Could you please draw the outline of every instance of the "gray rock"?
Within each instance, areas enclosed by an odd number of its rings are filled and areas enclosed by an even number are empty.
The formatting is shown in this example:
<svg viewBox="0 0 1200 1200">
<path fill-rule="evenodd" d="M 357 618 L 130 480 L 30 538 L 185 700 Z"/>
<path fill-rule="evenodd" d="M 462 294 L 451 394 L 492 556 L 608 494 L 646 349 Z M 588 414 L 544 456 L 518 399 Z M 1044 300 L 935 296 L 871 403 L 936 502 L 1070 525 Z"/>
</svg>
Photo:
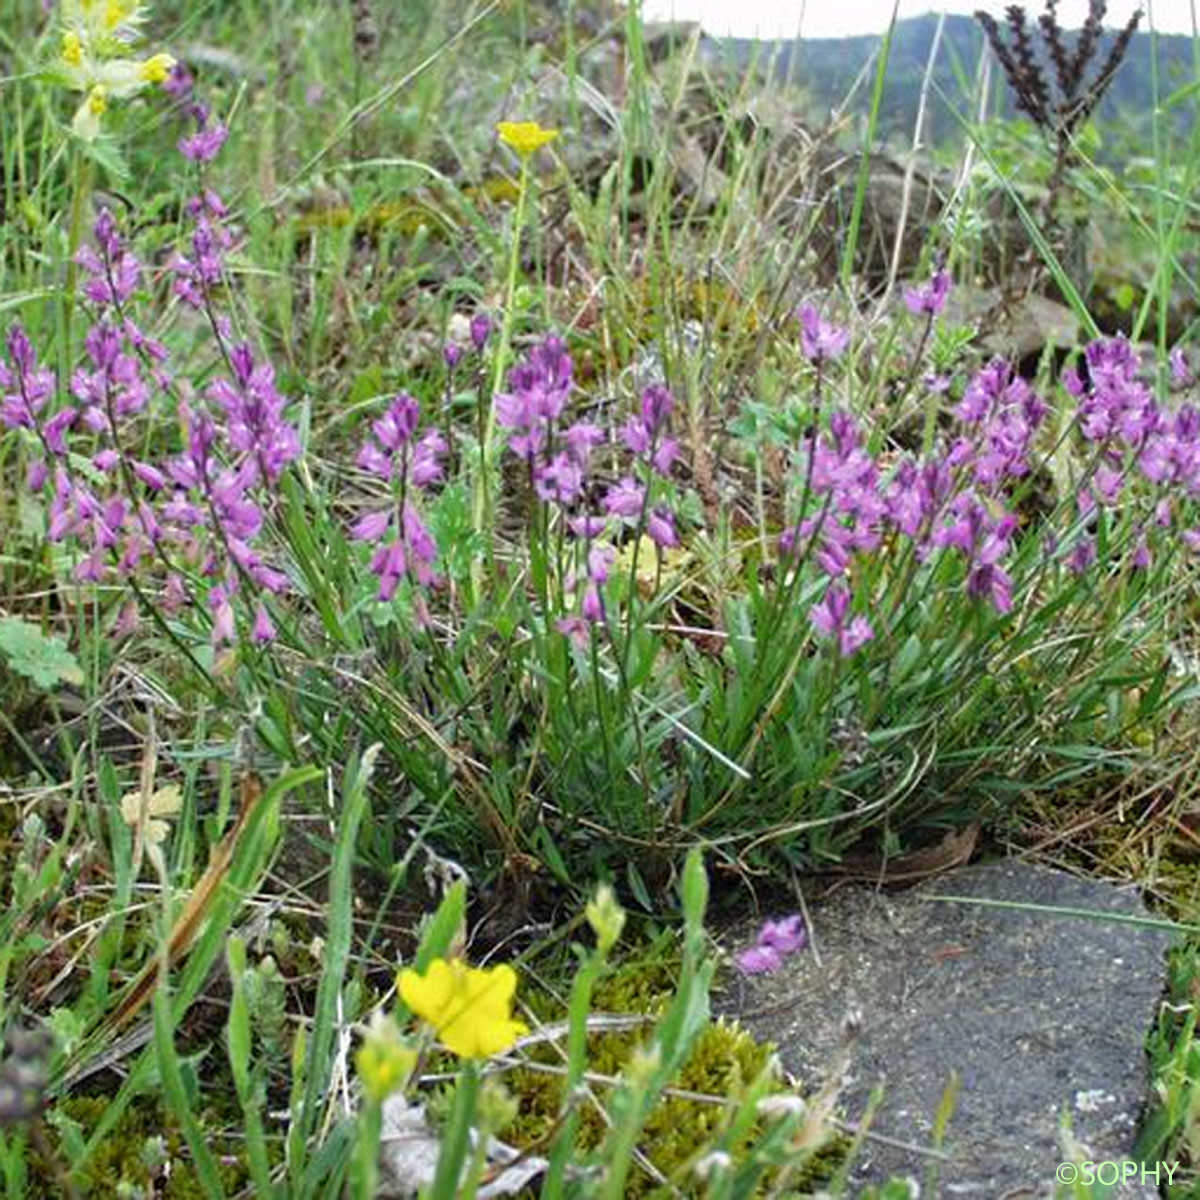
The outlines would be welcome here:
<svg viewBox="0 0 1200 1200">
<path fill-rule="evenodd" d="M 835 1063 L 848 1061 L 841 1098 L 847 1120 L 857 1121 L 877 1083 L 886 1087 L 870 1131 L 915 1147 L 931 1148 L 935 1113 L 953 1075 L 961 1082 L 943 1146 L 945 1161 L 879 1140 L 866 1139 L 852 1177 L 857 1185 L 898 1174 L 925 1180 L 931 1162 L 937 1166 L 936 1196 L 1053 1197 L 1055 1171 L 1073 1137 L 1077 1154 L 1097 1162 L 1128 1159 L 1149 1087 L 1144 1042 L 1162 995 L 1169 930 L 1107 919 L 1102 914 L 1148 915 L 1136 891 L 1012 860 L 960 869 L 908 892 L 887 894 L 857 884 L 844 886 L 810 909 L 817 950 L 792 955 L 778 973 L 737 984 L 724 1005 L 757 1035 L 777 1042 L 784 1066 L 806 1083 L 819 1084 Z M 936 900 L 949 895 L 1099 913 L 1089 917 Z M 1130 1184 L 1117 1196 L 1157 1196 L 1154 1187 Z M 855 1014 L 847 1059 L 846 1017 Z M 1065 1139 L 1061 1127 L 1065 1113 L 1071 1132 Z"/>
</svg>

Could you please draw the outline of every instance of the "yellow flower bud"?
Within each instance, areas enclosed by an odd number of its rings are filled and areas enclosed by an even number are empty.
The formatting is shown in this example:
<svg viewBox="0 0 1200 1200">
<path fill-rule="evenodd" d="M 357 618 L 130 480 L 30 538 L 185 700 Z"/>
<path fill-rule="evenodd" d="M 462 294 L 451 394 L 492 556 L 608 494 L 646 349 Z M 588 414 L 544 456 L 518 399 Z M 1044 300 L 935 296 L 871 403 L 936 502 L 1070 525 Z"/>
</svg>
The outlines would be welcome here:
<svg viewBox="0 0 1200 1200">
<path fill-rule="evenodd" d="M 619 939 L 627 916 L 609 884 L 601 884 L 597 889 L 594 899 L 587 904 L 585 911 L 586 918 L 596 936 L 599 950 L 603 954 L 607 954 Z"/>
<path fill-rule="evenodd" d="M 355 1056 L 356 1068 L 367 1096 L 376 1103 L 381 1103 L 388 1095 L 404 1086 L 417 1062 L 418 1052 L 405 1041 L 392 1018 L 376 1011 L 363 1042 Z"/>
<path fill-rule="evenodd" d="M 107 89 L 102 85 L 97 84 L 90 91 L 87 102 L 87 106 L 91 114 L 97 118 L 103 115 L 107 108 Z"/>
</svg>

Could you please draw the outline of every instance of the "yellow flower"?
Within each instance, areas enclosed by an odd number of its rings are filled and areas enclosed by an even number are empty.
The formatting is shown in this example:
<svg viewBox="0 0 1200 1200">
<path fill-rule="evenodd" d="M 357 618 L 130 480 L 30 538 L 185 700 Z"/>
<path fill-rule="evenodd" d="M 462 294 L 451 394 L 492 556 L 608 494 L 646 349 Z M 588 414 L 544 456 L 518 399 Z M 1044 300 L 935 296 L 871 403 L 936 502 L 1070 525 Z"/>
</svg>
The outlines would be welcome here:
<svg viewBox="0 0 1200 1200">
<path fill-rule="evenodd" d="M 128 0 L 108 0 L 104 11 L 103 26 L 106 32 L 112 33 L 121 25 L 132 17 L 137 7 L 137 3 L 132 3 Z"/>
<path fill-rule="evenodd" d="M 86 141 L 93 141 L 99 133 L 101 118 L 106 110 L 108 89 L 100 84 L 95 84 L 91 88 L 84 102 L 78 109 L 73 119 L 72 126 L 75 133 Z"/>
<path fill-rule="evenodd" d="M 64 32 L 62 39 L 62 50 L 61 55 L 63 63 L 70 67 L 79 67 L 82 62 L 82 41 L 78 33 L 72 30 Z"/>
<path fill-rule="evenodd" d="M 461 1058 L 488 1057 L 508 1049 L 529 1028 L 511 1017 L 511 1006 L 517 984 L 516 972 L 508 964 L 486 969 L 471 968 L 459 960 L 434 959 L 423 976 L 411 969 L 402 970 L 398 978 L 399 993 L 405 1004 L 417 1015 L 431 1024 L 446 1047 Z"/>
<path fill-rule="evenodd" d="M 142 61 L 126 57 L 129 42 L 146 16 L 146 9 L 135 0 L 62 0 L 61 9 L 62 26 L 61 51 L 54 69 L 60 84 L 84 94 L 85 99 L 76 112 L 72 124 L 73 131 L 84 140 L 94 140 L 100 133 L 101 119 L 110 101 L 134 96 L 149 84 L 165 83 L 176 60 L 168 53 L 157 53 Z"/>
<path fill-rule="evenodd" d="M 158 53 L 141 63 L 139 69 L 140 78 L 147 82 L 157 84 L 165 82 L 176 61 L 169 53 Z"/>
<path fill-rule="evenodd" d="M 552 141 L 558 136 L 558 130 L 544 129 L 536 122 L 506 122 L 499 122 L 496 127 L 501 141 L 512 148 L 524 159 Z"/>
</svg>

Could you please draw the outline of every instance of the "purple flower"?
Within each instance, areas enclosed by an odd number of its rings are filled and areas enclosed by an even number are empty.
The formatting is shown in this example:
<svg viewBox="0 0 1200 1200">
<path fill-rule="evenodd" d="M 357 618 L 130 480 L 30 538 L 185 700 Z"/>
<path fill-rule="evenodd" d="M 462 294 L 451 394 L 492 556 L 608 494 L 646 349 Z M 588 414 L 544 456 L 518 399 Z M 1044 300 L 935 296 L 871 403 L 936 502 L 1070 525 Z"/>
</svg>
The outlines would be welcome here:
<svg viewBox="0 0 1200 1200">
<path fill-rule="evenodd" d="M 419 405 L 413 397 L 406 393 L 400 393 L 384 415 L 373 423 L 372 427 L 375 437 L 384 449 L 394 453 L 400 450 L 411 438 L 416 429 L 419 419 Z"/>
<path fill-rule="evenodd" d="M 809 619 L 815 630 L 826 637 L 836 637 L 841 658 L 849 657 L 875 636 L 873 628 L 866 616 L 856 615 L 848 620 L 851 600 L 849 588 L 839 582 L 829 586 L 822 601 L 812 606 L 809 611 Z"/>
<path fill-rule="evenodd" d="M 595 424 L 584 421 L 578 421 L 567 427 L 562 433 L 568 452 L 576 463 L 581 467 L 586 468 L 588 464 L 592 450 L 606 441 L 604 431 Z"/>
<path fill-rule="evenodd" d="M 611 567 L 616 558 L 616 549 L 609 543 L 597 543 L 589 549 L 587 570 L 589 579 L 595 584 L 602 585 L 607 582 Z"/>
<path fill-rule="evenodd" d="M 1180 387 L 1186 386 L 1192 379 L 1192 374 L 1185 353 L 1181 346 L 1177 346 L 1169 353 L 1169 359 L 1172 381 L 1175 386 Z"/>
<path fill-rule="evenodd" d="M 535 491 L 539 498 L 544 501 L 552 500 L 564 505 L 573 503 L 582 494 L 583 480 L 583 473 L 578 464 L 571 460 L 566 452 L 560 452 L 553 457 L 550 462 L 541 464 L 534 468 L 533 478 Z"/>
<path fill-rule="evenodd" d="M 629 476 L 626 476 L 609 488 L 604 500 L 604 507 L 609 514 L 629 518 L 635 517 L 641 512 L 645 494 L 645 487 Z"/>
<path fill-rule="evenodd" d="M 470 334 L 472 342 L 476 351 L 481 352 L 485 347 L 493 327 L 492 319 L 485 313 L 476 314 L 470 321 Z"/>
<path fill-rule="evenodd" d="M 658 507 L 649 514 L 646 524 L 646 533 L 660 550 L 678 547 L 680 543 L 675 527 L 673 514 L 665 508 Z"/>
<path fill-rule="evenodd" d="M 803 918 L 799 913 L 775 921 L 769 920 L 765 923 L 759 935 L 759 945 L 768 945 L 781 954 L 789 954 L 805 948 L 808 940 Z"/>
<path fill-rule="evenodd" d="M 177 145 L 179 151 L 187 160 L 200 164 L 206 164 L 214 160 L 227 139 L 229 131 L 227 126 L 221 123 L 216 123 L 209 127 L 202 128 L 195 133 L 180 139 Z"/>
<path fill-rule="evenodd" d="M 736 961 L 741 970 L 747 974 L 758 974 L 771 973 L 779 969 L 782 964 L 782 956 L 771 946 L 756 944 L 736 956 Z"/>
<path fill-rule="evenodd" d="M 247 483 L 276 481 L 287 464 L 300 456 L 300 442 L 297 430 L 282 417 L 287 400 L 276 390 L 274 368 L 268 361 L 256 365 L 249 344 L 242 343 L 230 349 L 229 356 L 234 375 L 233 381 L 219 377 L 210 386 L 207 394 L 223 411 L 226 418 L 225 433 L 231 447 L 247 457 Z"/>
<path fill-rule="evenodd" d="M 581 612 L 584 619 L 590 623 L 594 624 L 603 622 L 605 618 L 603 599 L 597 586 L 593 584 L 585 590 L 581 607 Z"/>
<path fill-rule="evenodd" d="M 272 641 L 276 635 L 276 629 L 264 604 L 261 601 L 256 605 L 251 637 L 255 642 L 262 644 Z"/>
<path fill-rule="evenodd" d="M 651 433 L 642 420 L 636 417 L 631 417 L 622 427 L 620 432 L 623 442 L 634 455 L 643 455 L 648 451 L 651 444 Z"/>
<path fill-rule="evenodd" d="M 83 288 L 85 295 L 97 305 L 102 306 L 125 303 L 137 288 L 141 273 L 141 262 L 124 247 L 111 213 L 105 207 L 94 224 L 94 233 L 100 253 L 85 244 L 75 255 L 75 262 L 84 269 L 85 277 Z"/>
<path fill-rule="evenodd" d="M 804 949 L 808 943 L 807 931 L 801 915 L 796 914 L 777 920 L 768 920 L 763 926 L 754 945 L 736 956 L 737 965 L 748 974 L 769 973 L 778 970 L 786 956 Z"/>
<path fill-rule="evenodd" d="M 581 616 L 568 616 L 555 621 L 557 631 L 567 636 L 580 648 L 588 648 L 591 624 Z"/>
<path fill-rule="evenodd" d="M 848 345 L 849 331 L 822 320 L 813 305 L 804 305 L 798 311 L 797 315 L 801 323 L 801 345 L 803 354 L 812 362 L 821 363 L 832 360 L 840 355 Z"/>
<path fill-rule="evenodd" d="M 951 284 L 949 273 L 945 269 L 936 270 L 928 282 L 916 288 L 904 288 L 904 302 L 909 311 L 915 315 L 926 315 L 933 317 L 941 313 L 945 306 Z"/>
<path fill-rule="evenodd" d="M 452 371 L 456 368 L 461 359 L 463 352 L 461 347 L 452 342 L 447 342 L 443 347 L 443 359 L 448 369 Z"/>
<path fill-rule="evenodd" d="M 607 517 L 586 514 L 570 518 L 567 523 L 570 531 L 575 537 L 589 539 L 602 535 L 607 527 Z"/>
<path fill-rule="evenodd" d="M 1012 609 L 1012 580 L 1008 573 L 994 562 L 979 562 L 970 569 L 967 579 L 967 594 L 974 598 L 989 598 L 998 612 L 1006 613 Z"/>
<path fill-rule="evenodd" d="M 0 358 L 0 421 L 10 427 L 35 428 L 40 414 L 55 389 L 55 376 L 50 370 L 37 368 L 36 353 L 22 326 L 16 323 L 10 328 L 5 345 L 12 365 L 12 370 Z"/>
<path fill-rule="evenodd" d="M 651 384 L 643 390 L 641 398 L 641 420 L 648 434 L 652 436 L 658 431 L 673 410 L 675 402 L 672 394 L 665 385 Z"/>
<path fill-rule="evenodd" d="M 1096 546 L 1094 540 L 1089 538 L 1084 538 L 1079 541 L 1068 556 L 1066 560 L 1068 568 L 1077 575 L 1085 572 L 1096 560 Z"/>
<path fill-rule="evenodd" d="M 670 474 L 671 468 L 679 452 L 678 442 L 674 438 L 668 437 L 663 439 L 652 455 L 651 462 L 652 467 L 660 475 L 667 478 Z"/>
<path fill-rule="evenodd" d="M 194 79 L 186 64 L 176 60 L 163 84 L 163 90 L 177 102 L 181 102 L 189 96 L 194 86 Z"/>
</svg>

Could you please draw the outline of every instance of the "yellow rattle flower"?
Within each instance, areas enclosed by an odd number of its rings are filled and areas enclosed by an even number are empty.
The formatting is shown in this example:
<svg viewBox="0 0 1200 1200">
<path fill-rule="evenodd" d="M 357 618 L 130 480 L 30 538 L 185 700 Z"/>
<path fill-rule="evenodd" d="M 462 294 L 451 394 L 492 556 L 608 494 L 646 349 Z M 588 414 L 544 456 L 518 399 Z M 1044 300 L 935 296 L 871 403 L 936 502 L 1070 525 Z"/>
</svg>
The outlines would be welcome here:
<svg viewBox="0 0 1200 1200">
<path fill-rule="evenodd" d="M 528 1026 L 511 1018 L 511 1006 L 517 984 L 516 972 L 507 964 L 488 969 L 472 968 L 458 960 L 434 959 L 423 976 L 411 969 L 401 971 L 398 978 L 399 995 L 412 1012 L 432 1025 L 443 1044 L 460 1058 L 488 1058 L 509 1048 L 519 1037 L 528 1032 Z"/>
<path fill-rule="evenodd" d="M 517 152 L 525 160 L 539 149 L 553 141 L 558 135 L 558 130 L 544 129 L 536 122 L 505 122 L 497 123 L 496 128 L 501 141 Z"/>
<path fill-rule="evenodd" d="M 128 41 L 146 17 L 148 11 L 136 0 L 62 0 L 61 15 L 63 23 L 59 56 L 53 70 L 58 82 L 85 96 L 72 121 L 73 132 L 89 142 L 100 134 L 101 120 L 111 101 L 131 97 L 146 87 L 166 82 L 176 61 L 169 53 L 159 52 L 143 60 L 127 57 Z"/>
</svg>

